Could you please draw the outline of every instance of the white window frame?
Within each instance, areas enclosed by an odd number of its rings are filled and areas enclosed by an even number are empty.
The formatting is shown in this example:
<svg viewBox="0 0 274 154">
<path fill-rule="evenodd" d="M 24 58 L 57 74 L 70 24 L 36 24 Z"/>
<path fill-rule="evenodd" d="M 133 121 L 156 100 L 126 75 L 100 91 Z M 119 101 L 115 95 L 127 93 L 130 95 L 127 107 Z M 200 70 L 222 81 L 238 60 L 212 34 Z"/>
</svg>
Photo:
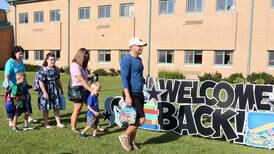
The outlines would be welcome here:
<svg viewBox="0 0 274 154">
<path fill-rule="evenodd" d="M 203 60 L 203 54 L 202 50 L 187 50 L 186 49 L 185 54 L 184 58 L 185 56 L 184 63 L 186 65 L 202 65 L 203 61 L 202 58 Z M 202 59 L 201 57 L 201 63 L 195 63 L 195 57 L 197 54 L 201 54 Z M 187 53 L 191 53 L 192 55 L 191 54 L 192 58 L 192 62 L 188 62 L 187 57 L 188 59 L 187 54 Z"/>
<path fill-rule="evenodd" d="M 78 10 L 78 20 L 89 20 L 91 17 L 91 8 L 89 7 L 79 7 Z M 83 11 L 83 15 L 85 16 L 81 17 L 81 11 Z"/>
<path fill-rule="evenodd" d="M 186 4 L 187 7 L 186 12 L 190 14 L 201 13 L 205 12 L 204 11 L 204 0 L 201 0 L 201 4 L 202 2 L 201 7 L 201 11 L 197 11 L 197 1 L 199 0 L 193 0 L 194 2 L 194 6 L 195 4 L 194 8 L 195 6 L 194 11 L 190 11 L 189 8 L 189 1 L 191 0 L 187 0 L 187 6 Z"/>
<path fill-rule="evenodd" d="M 166 65 L 174 64 L 174 50 L 158 50 L 158 55 L 157 53 L 158 59 L 158 61 L 157 59 L 158 64 L 168 64 Z M 165 61 L 164 62 L 160 62 L 160 54 L 163 53 L 165 57 Z M 167 56 L 168 58 L 168 53 L 171 53 L 172 57 L 172 58 L 171 62 L 167 62 L 168 60 Z"/>
<path fill-rule="evenodd" d="M 44 21 L 44 12 L 42 11 L 37 11 L 35 12 L 34 13 L 34 23 L 43 23 Z M 38 15 L 38 20 L 36 19 L 36 15 Z"/>
<path fill-rule="evenodd" d="M 233 0 L 233 3 L 234 5 L 232 9 L 228 9 L 228 1 L 230 0 L 216 0 L 217 2 L 216 1 L 217 7 L 217 11 L 220 12 L 227 12 L 234 11 L 236 8 L 236 0 Z M 221 9 L 220 7 L 219 9 L 219 1 L 225 1 L 225 8 Z"/>
<path fill-rule="evenodd" d="M 159 0 L 159 15 L 173 15 L 175 12 L 175 10 L 176 6 L 175 8 L 176 2 L 175 0 Z M 166 6 L 165 11 L 160 9 L 162 8 L 161 7 L 162 3 L 166 3 Z M 172 5 L 169 3 L 173 3 L 172 6 L 173 4 L 172 12 L 170 12 L 169 5 Z"/>
<path fill-rule="evenodd" d="M 29 60 L 29 50 L 24 50 L 23 59 L 25 61 Z M 26 58 L 26 55 L 27 55 L 27 58 Z M 26 54 L 27 53 L 27 54 Z"/>
<path fill-rule="evenodd" d="M 109 50 L 98 50 L 98 62 L 101 63 L 110 63 L 111 61 L 111 51 Z M 110 60 L 108 61 L 106 61 L 106 55 L 109 54 L 110 56 Z M 100 59 L 100 55 L 103 54 L 104 58 L 104 59 L 102 62 Z"/>
<path fill-rule="evenodd" d="M 268 66 L 270 67 L 274 67 L 274 50 L 268 50 Z M 270 61 L 270 56 L 271 52 L 273 55 L 273 60 L 272 58 L 273 63 L 271 66 Z"/>
<path fill-rule="evenodd" d="M 50 13 L 50 21 L 53 22 L 60 22 L 61 17 L 60 10 L 51 10 Z"/>
<path fill-rule="evenodd" d="M 125 56 L 127 53 L 128 55 L 129 50 L 120 50 L 119 53 L 119 61 L 121 61 L 124 55 Z"/>
<path fill-rule="evenodd" d="M 54 54 L 57 61 L 61 58 L 61 51 L 59 50 L 52 50 L 49 52 L 52 52 Z M 57 57 L 58 53 L 59 51 L 59 57 Z"/>
<path fill-rule="evenodd" d="M 28 13 L 26 12 L 22 13 L 19 13 L 19 24 L 27 24 L 28 22 Z"/>
<path fill-rule="evenodd" d="M 44 50 L 35 50 L 34 53 L 34 60 L 37 61 L 43 61 L 44 59 Z"/>
<path fill-rule="evenodd" d="M 233 51 L 231 50 L 215 50 L 215 54 L 214 63 L 216 66 L 229 66 L 233 65 Z M 217 53 L 222 53 L 222 64 L 216 64 Z M 230 62 L 226 64 L 225 63 L 225 58 L 226 54 L 229 54 L 230 56 Z"/>
<path fill-rule="evenodd" d="M 102 5 L 98 6 L 98 19 L 106 19 L 111 17 L 111 5 Z M 107 16 L 107 9 L 109 9 L 109 16 Z M 105 9 L 102 11 L 105 13 L 101 14 L 101 9 Z"/>
<path fill-rule="evenodd" d="M 120 6 L 120 14 L 119 12 L 120 17 L 133 17 L 135 13 L 134 4 L 135 3 L 121 3 Z M 126 12 L 124 16 L 122 13 L 122 10 L 123 6 L 126 10 L 124 11 Z"/>
</svg>

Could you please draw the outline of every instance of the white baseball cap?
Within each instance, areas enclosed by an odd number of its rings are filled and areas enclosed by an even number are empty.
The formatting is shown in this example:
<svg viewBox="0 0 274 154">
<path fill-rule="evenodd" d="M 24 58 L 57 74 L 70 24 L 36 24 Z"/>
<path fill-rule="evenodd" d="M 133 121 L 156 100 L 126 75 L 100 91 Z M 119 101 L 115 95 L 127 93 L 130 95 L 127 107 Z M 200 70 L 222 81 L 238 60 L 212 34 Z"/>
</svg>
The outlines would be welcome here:
<svg viewBox="0 0 274 154">
<path fill-rule="evenodd" d="M 130 38 L 129 45 L 128 43 L 129 47 L 133 45 L 135 45 L 146 46 L 147 44 L 140 39 L 141 38 L 135 37 L 131 39 Z"/>
</svg>

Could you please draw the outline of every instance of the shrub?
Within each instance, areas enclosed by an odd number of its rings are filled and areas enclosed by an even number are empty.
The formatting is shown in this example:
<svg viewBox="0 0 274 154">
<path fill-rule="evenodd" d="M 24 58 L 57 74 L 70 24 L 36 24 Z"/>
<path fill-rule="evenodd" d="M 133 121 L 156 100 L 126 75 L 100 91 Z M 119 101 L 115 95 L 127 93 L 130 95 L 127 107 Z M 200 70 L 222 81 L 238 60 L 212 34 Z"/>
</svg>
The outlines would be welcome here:
<svg viewBox="0 0 274 154">
<path fill-rule="evenodd" d="M 212 80 L 218 82 L 220 82 L 222 79 L 222 74 L 221 73 L 216 71 L 216 72 L 212 74 Z"/>
<path fill-rule="evenodd" d="M 256 84 L 265 84 L 265 80 L 263 79 L 257 79 L 253 82 Z"/>
<path fill-rule="evenodd" d="M 110 71 L 108 75 L 113 76 L 117 76 L 118 74 L 115 69 L 112 68 L 108 71 Z"/>
<path fill-rule="evenodd" d="M 201 76 L 198 75 L 199 80 L 202 81 L 208 80 L 212 80 L 212 76 L 211 73 L 206 73 L 206 72 Z"/>
<path fill-rule="evenodd" d="M 173 79 L 185 79 L 185 77 L 182 73 L 173 71 L 161 71 L 158 73 L 158 77 L 160 78 Z"/>
<path fill-rule="evenodd" d="M 231 82 L 234 84 L 241 83 L 245 83 L 245 79 L 240 77 L 238 77 Z"/>
<path fill-rule="evenodd" d="M 59 70 L 62 74 L 63 73 L 70 74 L 70 68 L 68 67 L 60 67 Z"/>
<path fill-rule="evenodd" d="M 118 75 L 121 75 L 121 71 L 119 70 L 116 71 Z"/>
<path fill-rule="evenodd" d="M 244 83 L 245 81 L 245 79 L 242 73 L 233 73 L 235 74 L 231 74 L 228 78 L 223 79 L 226 81 L 230 83 L 235 83 L 233 84 L 238 83 Z"/>
<path fill-rule="evenodd" d="M 256 79 L 257 80 L 259 81 L 256 82 L 260 82 L 260 83 L 260 85 L 262 80 L 260 81 L 259 80 L 260 79 L 263 79 L 264 80 L 264 84 L 272 84 L 274 83 L 274 79 L 272 75 L 264 72 L 258 72 L 260 73 L 253 72 L 252 74 L 247 77 L 247 80 L 251 83 L 255 83 Z"/>
<path fill-rule="evenodd" d="M 108 76 L 108 72 L 105 70 L 101 68 L 99 69 L 97 69 L 93 71 L 93 74 L 98 74 L 100 76 Z"/>
<path fill-rule="evenodd" d="M 41 66 L 28 64 L 25 64 L 25 70 L 28 72 L 37 72 L 38 70 Z"/>
</svg>

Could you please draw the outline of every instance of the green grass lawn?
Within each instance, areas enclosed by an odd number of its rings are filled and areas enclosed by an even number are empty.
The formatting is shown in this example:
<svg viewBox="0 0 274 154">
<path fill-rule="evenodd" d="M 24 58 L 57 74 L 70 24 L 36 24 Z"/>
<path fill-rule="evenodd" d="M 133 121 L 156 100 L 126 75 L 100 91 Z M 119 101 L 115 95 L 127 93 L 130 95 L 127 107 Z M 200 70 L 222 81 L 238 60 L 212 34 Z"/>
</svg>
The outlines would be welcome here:
<svg viewBox="0 0 274 154">
<path fill-rule="evenodd" d="M 125 152 L 120 145 L 118 138 L 123 129 L 116 126 L 109 129 L 109 133 L 103 135 L 99 140 L 89 139 L 81 139 L 78 134 L 75 134 L 70 131 L 70 117 L 72 110 L 72 103 L 68 101 L 66 110 L 61 112 L 63 123 L 68 127 L 63 129 L 54 128 L 50 129 L 47 129 L 40 127 L 42 122 L 42 112 L 37 109 L 37 93 L 31 90 L 32 98 L 32 104 L 34 113 L 33 117 L 41 122 L 34 125 L 38 128 L 32 131 L 12 132 L 11 130 L 7 125 L 5 107 L 4 109 L 3 97 L 1 97 L 0 112 L 0 153 L 121 153 Z M 274 152 L 266 149 L 255 148 L 223 141 L 191 136 L 179 136 L 171 132 L 156 132 L 143 130 L 139 129 L 137 141 L 142 149 L 141 153 L 223 153 L 263 153 L 261 154 L 269 153 L 269 154 Z M 120 78 L 116 77 L 100 77 L 100 82 L 102 86 L 102 90 L 99 98 L 101 111 L 103 111 L 103 102 L 105 97 L 110 96 L 116 96 L 121 94 L 121 85 Z M 80 116 L 78 125 L 79 129 L 85 127 L 85 118 L 86 108 L 84 107 Z M 68 80 L 69 76 L 65 74 L 61 74 L 61 79 L 65 92 L 67 91 Z M 34 73 L 27 73 L 27 78 L 30 84 L 32 84 L 34 79 Z M 55 125 L 53 114 L 50 111 L 50 123 Z M 109 124 L 101 119 L 100 124 L 105 127 Z M 1 84 L 3 80 L 3 72 L 0 72 Z M 23 122 L 23 116 L 21 116 L 19 122 Z M 3 89 L 0 87 L 0 93 L 3 94 Z M 18 126 L 22 128 L 22 123 Z"/>
</svg>

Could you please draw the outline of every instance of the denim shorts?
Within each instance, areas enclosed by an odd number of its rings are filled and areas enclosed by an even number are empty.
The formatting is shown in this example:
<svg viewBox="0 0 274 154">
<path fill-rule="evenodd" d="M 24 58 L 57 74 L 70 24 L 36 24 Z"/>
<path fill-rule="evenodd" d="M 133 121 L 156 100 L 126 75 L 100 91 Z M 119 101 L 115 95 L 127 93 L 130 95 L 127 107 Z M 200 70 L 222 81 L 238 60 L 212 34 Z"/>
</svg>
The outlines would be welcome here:
<svg viewBox="0 0 274 154">
<path fill-rule="evenodd" d="M 99 118 L 92 116 L 87 116 L 87 125 L 89 126 L 93 126 L 91 127 L 96 128 L 99 123 Z"/>
</svg>

